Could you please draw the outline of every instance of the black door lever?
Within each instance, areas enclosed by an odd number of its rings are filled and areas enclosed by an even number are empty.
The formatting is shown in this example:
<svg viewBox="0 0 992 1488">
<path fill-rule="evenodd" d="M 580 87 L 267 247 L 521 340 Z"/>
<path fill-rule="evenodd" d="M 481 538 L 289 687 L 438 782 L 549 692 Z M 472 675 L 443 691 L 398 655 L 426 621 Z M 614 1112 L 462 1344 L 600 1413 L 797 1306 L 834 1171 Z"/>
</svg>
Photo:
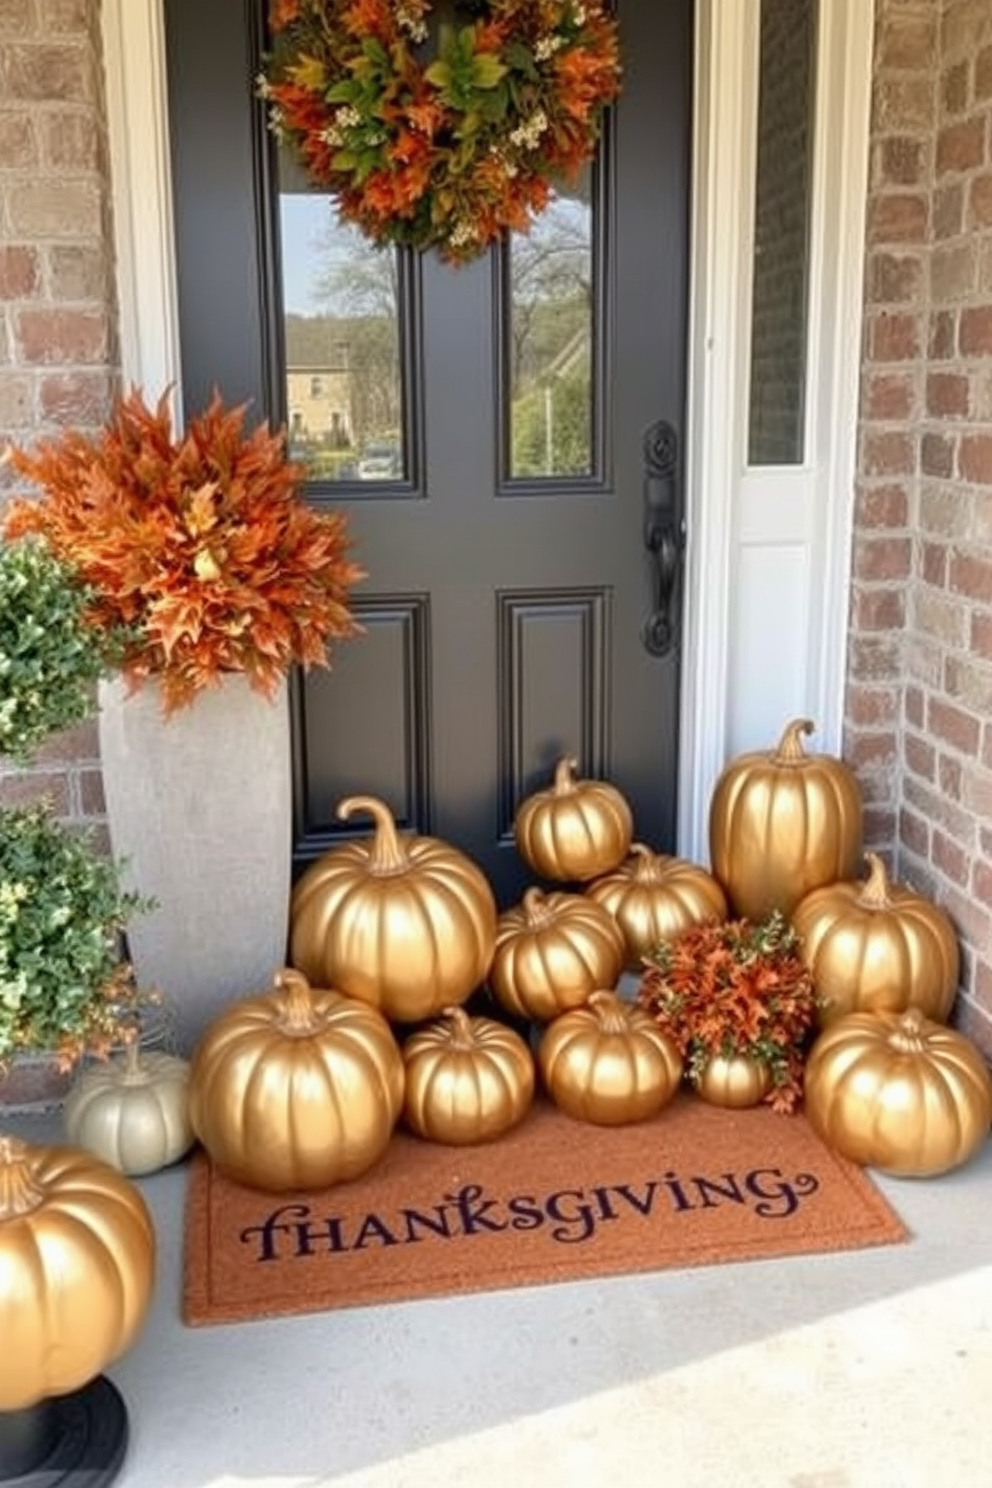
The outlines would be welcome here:
<svg viewBox="0 0 992 1488">
<path fill-rule="evenodd" d="M 644 490 L 643 541 L 651 560 L 652 608 L 641 626 L 642 642 L 652 656 L 663 657 L 676 645 L 676 616 L 674 603 L 685 543 L 684 525 L 678 513 L 678 475 L 679 463 L 678 436 L 674 427 L 665 420 L 660 420 L 648 427 L 643 440 L 644 466 Z"/>
</svg>

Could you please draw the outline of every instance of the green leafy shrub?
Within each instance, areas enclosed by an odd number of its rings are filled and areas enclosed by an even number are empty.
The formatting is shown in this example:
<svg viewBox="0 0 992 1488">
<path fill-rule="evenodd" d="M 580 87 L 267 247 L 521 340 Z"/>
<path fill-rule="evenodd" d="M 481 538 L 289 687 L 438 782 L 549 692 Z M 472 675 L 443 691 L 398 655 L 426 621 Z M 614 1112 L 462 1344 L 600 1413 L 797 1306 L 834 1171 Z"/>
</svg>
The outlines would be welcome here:
<svg viewBox="0 0 992 1488">
<path fill-rule="evenodd" d="M 119 1039 L 134 997 L 130 968 L 121 958 L 120 934 L 131 917 L 152 904 L 122 887 L 118 863 L 98 852 L 86 836 L 59 823 L 46 806 L 0 808 L 0 1063 L 21 1050 L 57 1050 L 68 1062 L 87 1050 L 99 1052 Z"/>
<path fill-rule="evenodd" d="M 91 597 L 66 565 L 53 554 L 41 539 L 29 539 L 0 545 L 0 753 L 20 765 L 28 764 L 33 751 L 52 733 L 81 722 L 95 713 L 95 681 L 109 672 L 113 659 L 114 637 L 86 622 L 86 613 Z"/>
</svg>

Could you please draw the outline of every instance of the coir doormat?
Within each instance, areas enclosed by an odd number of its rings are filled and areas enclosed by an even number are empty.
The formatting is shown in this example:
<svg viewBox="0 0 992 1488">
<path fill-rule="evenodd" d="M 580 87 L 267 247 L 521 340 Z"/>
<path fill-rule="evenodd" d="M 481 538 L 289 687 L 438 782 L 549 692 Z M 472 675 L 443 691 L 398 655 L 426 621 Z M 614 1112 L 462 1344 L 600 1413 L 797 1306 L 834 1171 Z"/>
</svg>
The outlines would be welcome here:
<svg viewBox="0 0 992 1488">
<path fill-rule="evenodd" d="M 906 1240 L 908 1231 L 863 1171 L 825 1148 L 803 1117 L 776 1114 L 766 1106 L 733 1113 L 682 1094 L 653 1121 L 614 1129 L 576 1122 L 541 1101 L 517 1128 L 493 1143 L 473 1148 L 440 1147 L 397 1131 L 383 1159 L 363 1178 L 318 1192 L 273 1195 L 242 1187 L 221 1176 L 201 1150 L 192 1158 L 186 1208 L 183 1316 L 187 1324 L 198 1325 L 627 1273 L 889 1244 Z"/>
</svg>

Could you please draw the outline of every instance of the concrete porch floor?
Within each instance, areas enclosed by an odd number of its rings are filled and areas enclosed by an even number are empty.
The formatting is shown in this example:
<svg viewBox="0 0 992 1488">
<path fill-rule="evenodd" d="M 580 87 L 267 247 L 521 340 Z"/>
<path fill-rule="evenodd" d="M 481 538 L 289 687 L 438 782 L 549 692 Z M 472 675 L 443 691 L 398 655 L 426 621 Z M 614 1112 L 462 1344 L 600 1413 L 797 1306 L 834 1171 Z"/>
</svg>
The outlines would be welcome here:
<svg viewBox="0 0 992 1488">
<path fill-rule="evenodd" d="M 119 1488 L 429 1488 L 470 1482 L 477 1488 L 563 1488 L 596 1483 L 708 1488 L 988 1488 L 992 1477 L 992 1141 L 968 1167 L 935 1180 L 876 1180 L 914 1234 L 909 1244 L 831 1255 L 730 1265 L 193 1330 L 180 1322 L 184 1166 L 139 1181 L 156 1219 L 160 1250 L 155 1306 L 138 1345 L 108 1371 L 128 1403 L 131 1441 Z M 62 1140 L 57 1116 L 6 1123 L 33 1140 Z"/>
</svg>

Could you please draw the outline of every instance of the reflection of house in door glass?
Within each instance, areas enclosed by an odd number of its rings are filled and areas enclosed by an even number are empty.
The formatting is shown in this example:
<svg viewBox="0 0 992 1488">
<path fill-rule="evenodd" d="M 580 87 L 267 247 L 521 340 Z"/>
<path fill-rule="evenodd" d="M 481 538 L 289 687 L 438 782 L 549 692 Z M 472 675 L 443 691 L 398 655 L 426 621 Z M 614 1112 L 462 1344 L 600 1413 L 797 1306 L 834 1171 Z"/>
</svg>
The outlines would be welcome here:
<svg viewBox="0 0 992 1488">
<path fill-rule="evenodd" d="M 281 198 L 283 298 L 288 423 L 293 454 L 308 465 L 313 477 L 324 480 L 386 480 L 402 478 L 405 468 L 402 434 L 402 393 L 400 367 L 397 255 L 376 249 L 353 229 L 339 222 L 328 197 L 300 193 L 291 179 Z"/>
</svg>

